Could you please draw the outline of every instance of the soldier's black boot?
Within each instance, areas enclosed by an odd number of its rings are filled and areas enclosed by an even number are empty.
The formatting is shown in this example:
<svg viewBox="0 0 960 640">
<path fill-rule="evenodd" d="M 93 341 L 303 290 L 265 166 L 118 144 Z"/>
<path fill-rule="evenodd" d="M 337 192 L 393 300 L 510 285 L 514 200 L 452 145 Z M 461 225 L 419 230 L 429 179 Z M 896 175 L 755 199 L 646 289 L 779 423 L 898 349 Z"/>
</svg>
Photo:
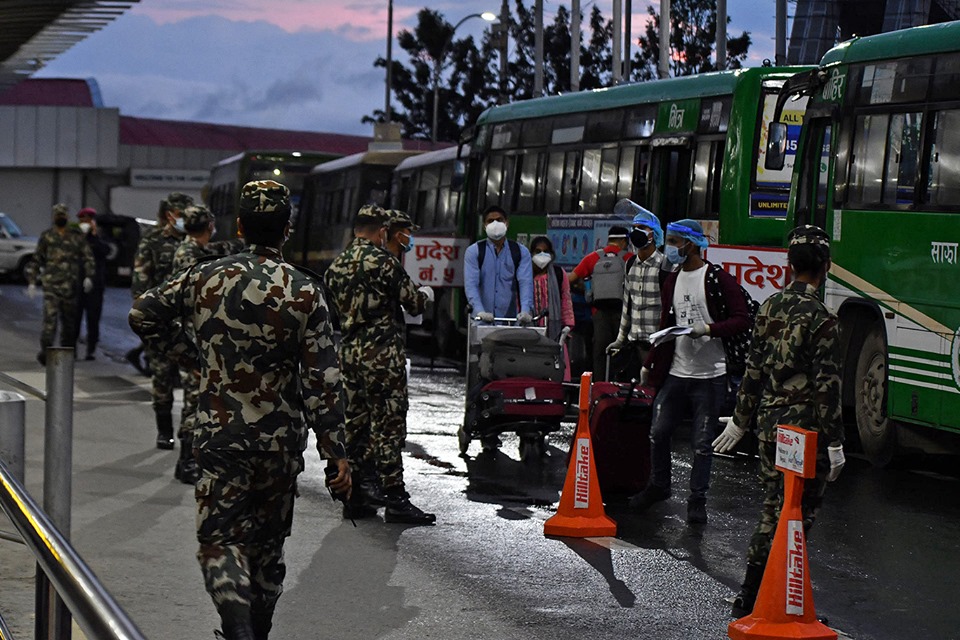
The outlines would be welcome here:
<svg viewBox="0 0 960 640">
<path fill-rule="evenodd" d="M 259 611 L 255 608 L 252 612 L 251 616 L 251 620 L 254 636 L 254 640 L 268 640 L 269 633 L 272 628 L 272 612 Z"/>
<path fill-rule="evenodd" d="M 221 625 L 222 631 L 214 632 L 219 636 L 229 640 L 255 640 L 255 636 L 252 627 L 250 610 L 248 606 L 244 606 L 237 603 L 224 603 L 217 608 L 221 618 Z"/>
<path fill-rule="evenodd" d="M 745 578 L 740 590 L 734 599 L 731 611 L 731 615 L 738 620 L 752 613 L 763 576 L 765 566 L 748 562 Z"/>
<path fill-rule="evenodd" d="M 354 493 L 359 493 L 367 504 L 378 507 L 387 505 L 387 497 L 378 479 L 369 477 L 365 477 L 361 481 L 354 489 Z"/>
<path fill-rule="evenodd" d="M 353 520 L 371 517 L 377 515 L 377 508 L 366 500 L 363 492 L 355 488 L 351 493 L 350 497 L 344 504 L 342 512 L 343 518 Z"/>
<path fill-rule="evenodd" d="M 156 418 L 157 432 L 156 445 L 158 449 L 162 449 L 169 450 L 174 448 L 172 413 L 168 412 L 156 412 Z"/>
<path fill-rule="evenodd" d="M 195 485 L 199 477 L 199 468 L 193 455 L 192 446 L 193 440 L 192 436 L 185 436 L 180 438 L 180 453 L 176 465 L 174 474 L 176 479 L 180 480 L 183 484 Z"/>
<path fill-rule="evenodd" d="M 412 504 L 409 499 L 409 494 L 401 487 L 392 487 L 386 490 L 387 503 L 384 514 L 384 521 L 388 523 L 398 523 L 420 525 L 433 525 L 436 521 L 435 514 L 425 512 Z"/>
</svg>

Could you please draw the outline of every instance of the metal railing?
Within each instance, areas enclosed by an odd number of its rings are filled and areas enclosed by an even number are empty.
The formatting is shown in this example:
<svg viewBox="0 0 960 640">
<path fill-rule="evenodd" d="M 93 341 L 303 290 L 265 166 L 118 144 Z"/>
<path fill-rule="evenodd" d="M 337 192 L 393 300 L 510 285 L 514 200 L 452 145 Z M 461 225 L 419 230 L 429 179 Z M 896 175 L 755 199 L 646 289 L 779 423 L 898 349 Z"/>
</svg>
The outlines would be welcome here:
<svg viewBox="0 0 960 640">
<path fill-rule="evenodd" d="M 34 555 L 38 569 L 36 581 L 36 639 L 41 640 L 69 640 L 71 633 L 70 614 L 75 619 L 88 638 L 99 640 L 143 640 L 144 636 L 99 581 L 69 542 L 72 462 L 73 348 L 53 348 L 47 350 L 47 379 L 44 460 L 44 509 L 37 504 L 23 486 L 23 431 L 25 427 L 22 408 L 0 410 L 0 459 L 0 482 L 0 506 L 20 534 L 20 540 Z M 0 640 L 12 640 L 12 634 L 0 615 Z M 12 535 L 6 534 L 2 538 L 13 539 Z"/>
</svg>

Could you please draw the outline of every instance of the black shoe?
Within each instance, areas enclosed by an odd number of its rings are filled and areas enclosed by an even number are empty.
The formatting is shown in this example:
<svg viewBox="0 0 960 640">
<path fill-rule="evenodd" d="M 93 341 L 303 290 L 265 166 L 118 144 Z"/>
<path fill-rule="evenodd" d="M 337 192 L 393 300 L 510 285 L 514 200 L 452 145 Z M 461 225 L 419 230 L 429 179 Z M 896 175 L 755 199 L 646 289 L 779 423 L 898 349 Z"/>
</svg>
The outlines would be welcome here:
<svg viewBox="0 0 960 640">
<path fill-rule="evenodd" d="M 751 614 L 755 603 L 756 593 L 750 594 L 741 589 L 734 599 L 731 610 L 731 614 L 733 618 L 738 619 L 742 618 Z"/>
<path fill-rule="evenodd" d="M 655 503 L 668 499 L 671 494 L 670 490 L 666 489 L 650 484 L 645 490 L 629 498 L 628 504 L 630 509 L 638 513 L 646 510 Z"/>
<path fill-rule="evenodd" d="M 748 563 L 746 568 L 745 577 L 740 590 L 735 597 L 731 610 L 731 614 L 734 618 L 739 619 L 751 614 L 753 610 L 765 569 L 765 565 L 754 563 Z"/>
<path fill-rule="evenodd" d="M 354 520 L 367 518 L 377 515 L 377 508 L 364 502 L 357 502 L 355 503 L 348 503 L 343 506 L 342 515 L 344 519 Z"/>
<path fill-rule="evenodd" d="M 200 474 L 198 466 L 196 462 L 193 458 L 181 458 L 176 463 L 174 476 L 184 484 L 193 485 L 199 480 Z"/>
<path fill-rule="evenodd" d="M 379 482 L 375 480 L 370 479 L 360 482 L 354 491 L 358 491 L 364 503 L 376 507 L 385 506 L 387 503 L 387 497 Z"/>
<path fill-rule="evenodd" d="M 174 446 L 172 415 L 171 413 L 156 413 L 157 434 L 156 441 L 156 448 L 166 450 L 172 450 Z"/>
<path fill-rule="evenodd" d="M 481 447 L 484 452 L 495 452 L 501 447 L 501 439 L 496 435 L 481 436 Z"/>
<path fill-rule="evenodd" d="M 388 500 L 384 515 L 384 521 L 388 523 L 398 523 L 420 525 L 432 525 L 436 523 L 436 518 L 435 514 L 425 512 L 412 504 L 409 499 L 409 495 L 404 491 L 392 494 L 388 492 Z"/>
<path fill-rule="evenodd" d="M 708 520 L 707 512 L 705 506 L 705 500 L 701 499 L 697 499 L 695 500 L 689 500 L 687 507 L 687 522 L 690 524 L 697 524 L 699 525 L 706 524 Z"/>
</svg>

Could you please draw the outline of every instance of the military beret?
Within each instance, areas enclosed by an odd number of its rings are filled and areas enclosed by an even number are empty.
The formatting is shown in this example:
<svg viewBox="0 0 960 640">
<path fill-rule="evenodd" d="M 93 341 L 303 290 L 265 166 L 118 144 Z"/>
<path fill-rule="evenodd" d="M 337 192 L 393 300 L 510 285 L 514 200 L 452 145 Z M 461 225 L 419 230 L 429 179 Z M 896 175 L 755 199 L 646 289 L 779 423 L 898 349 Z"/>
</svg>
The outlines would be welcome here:
<svg viewBox="0 0 960 640">
<path fill-rule="evenodd" d="M 290 214 L 290 190 L 282 184 L 271 180 L 260 180 L 246 183 L 241 190 L 239 207 L 241 212 L 248 213 L 267 213 Z"/>
<path fill-rule="evenodd" d="M 413 221 L 407 213 L 397 210 L 387 210 L 386 213 L 390 227 L 401 227 L 408 228 L 415 231 L 420 228 Z"/>
<path fill-rule="evenodd" d="M 356 217 L 356 224 L 360 225 L 371 224 L 385 224 L 389 223 L 390 217 L 387 211 L 375 204 L 368 204 L 361 207 Z"/>
<path fill-rule="evenodd" d="M 824 246 L 829 248 L 830 244 L 829 236 L 824 229 L 814 225 L 800 225 L 791 231 L 789 238 L 789 246 L 801 244 L 812 244 Z"/>
<path fill-rule="evenodd" d="M 59 204 L 54 205 L 52 209 L 55 216 L 67 216 L 69 211 L 68 206 L 62 203 L 57 203 Z"/>
<path fill-rule="evenodd" d="M 169 209 L 176 209 L 181 211 L 194 204 L 193 198 L 189 195 L 178 192 L 172 192 L 167 196 L 166 201 Z"/>
<path fill-rule="evenodd" d="M 205 226 L 214 220 L 214 215 L 205 205 L 193 205 L 186 208 L 182 213 L 184 225 L 188 228 Z"/>
<path fill-rule="evenodd" d="M 97 213 L 95 209 L 90 207 L 85 207 L 80 210 L 77 214 L 77 218 L 83 218 L 87 217 L 90 218 L 94 218 Z"/>
</svg>

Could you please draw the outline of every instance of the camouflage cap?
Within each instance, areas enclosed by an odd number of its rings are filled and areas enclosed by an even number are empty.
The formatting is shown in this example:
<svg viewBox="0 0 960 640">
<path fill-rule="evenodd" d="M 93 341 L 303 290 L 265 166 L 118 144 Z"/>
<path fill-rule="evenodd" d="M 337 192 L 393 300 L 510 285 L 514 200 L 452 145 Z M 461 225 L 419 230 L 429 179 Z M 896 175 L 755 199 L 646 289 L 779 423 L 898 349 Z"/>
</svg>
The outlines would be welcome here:
<svg viewBox="0 0 960 640">
<path fill-rule="evenodd" d="M 388 218 L 388 222 L 391 227 L 399 227 L 408 228 L 414 231 L 418 230 L 420 227 L 416 225 L 407 213 L 397 210 L 388 210 L 384 212 Z"/>
<path fill-rule="evenodd" d="M 356 225 L 379 224 L 388 224 L 390 220 L 390 216 L 388 212 L 381 207 L 375 204 L 368 204 L 361 207 L 357 213 L 356 220 Z"/>
<path fill-rule="evenodd" d="M 69 211 L 68 206 L 62 203 L 59 203 L 54 205 L 52 209 L 54 216 L 67 216 Z"/>
<path fill-rule="evenodd" d="M 167 196 L 166 201 L 168 210 L 173 209 L 181 211 L 194 204 L 193 198 L 189 195 L 178 192 L 172 192 Z"/>
<path fill-rule="evenodd" d="M 826 231 L 819 227 L 814 225 L 800 225 L 790 232 L 788 245 L 791 246 L 802 244 L 811 244 L 823 246 L 829 248 L 830 244 L 829 236 Z"/>
<path fill-rule="evenodd" d="M 185 227 L 189 229 L 196 227 L 201 227 L 206 225 L 214 220 L 214 215 L 205 205 L 193 205 L 186 208 L 182 213 L 182 217 Z"/>
<path fill-rule="evenodd" d="M 239 206 L 241 213 L 267 213 L 290 214 L 290 190 L 284 185 L 272 180 L 260 180 L 246 183 L 241 189 Z"/>
</svg>

